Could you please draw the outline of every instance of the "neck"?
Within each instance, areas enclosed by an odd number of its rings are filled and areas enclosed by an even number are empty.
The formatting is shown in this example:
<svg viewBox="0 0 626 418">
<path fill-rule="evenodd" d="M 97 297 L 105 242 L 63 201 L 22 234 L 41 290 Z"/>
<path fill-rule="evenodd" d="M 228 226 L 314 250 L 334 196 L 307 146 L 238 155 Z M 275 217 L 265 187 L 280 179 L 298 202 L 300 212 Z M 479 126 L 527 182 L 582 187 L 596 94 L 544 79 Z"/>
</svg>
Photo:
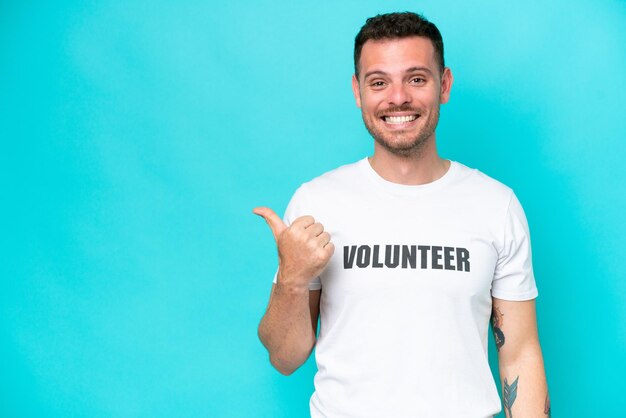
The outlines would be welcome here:
<svg viewBox="0 0 626 418">
<path fill-rule="evenodd" d="M 438 155 L 433 137 L 424 147 L 419 154 L 413 155 L 399 155 L 391 152 L 382 147 L 376 142 L 373 156 L 369 158 L 370 166 L 384 179 L 394 183 L 406 185 L 417 185 L 430 183 L 440 178 L 446 173 L 450 166 L 450 161 L 443 159 Z"/>
</svg>

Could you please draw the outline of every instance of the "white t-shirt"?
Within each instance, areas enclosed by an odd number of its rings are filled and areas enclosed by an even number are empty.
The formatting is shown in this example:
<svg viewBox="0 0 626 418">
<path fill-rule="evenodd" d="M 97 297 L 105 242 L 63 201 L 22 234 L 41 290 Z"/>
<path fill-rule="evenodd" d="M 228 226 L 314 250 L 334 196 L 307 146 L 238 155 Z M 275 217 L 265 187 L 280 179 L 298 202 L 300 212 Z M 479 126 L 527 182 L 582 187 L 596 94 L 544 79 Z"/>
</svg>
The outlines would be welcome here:
<svg viewBox="0 0 626 418">
<path fill-rule="evenodd" d="M 324 272 L 310 283 L 310 290 L 322 289 L 320 303 L 320 328 L 315 352 L 318 371 L 314 377 L 315 390 L 310 401 L 311 417 L 356 417 L 485 418 L 501 412 L 501 404 L 488 362 L 488 331 L 493 297 L 516 301 L 534 299 L 538 294 L 533 274 L 528 226 L 522 207 L 511 189 L 477 170 L 454 161 L 444 176 L 429 184 L 409 186 L 386 181 L 376 173 L 365 158 L 358 162 L 340 167 L 302 185 L 289 203 L 284 219 L 288 225 L 299 216 L 312 215 L 331 235 L 336 250 Z"/>
</svg>

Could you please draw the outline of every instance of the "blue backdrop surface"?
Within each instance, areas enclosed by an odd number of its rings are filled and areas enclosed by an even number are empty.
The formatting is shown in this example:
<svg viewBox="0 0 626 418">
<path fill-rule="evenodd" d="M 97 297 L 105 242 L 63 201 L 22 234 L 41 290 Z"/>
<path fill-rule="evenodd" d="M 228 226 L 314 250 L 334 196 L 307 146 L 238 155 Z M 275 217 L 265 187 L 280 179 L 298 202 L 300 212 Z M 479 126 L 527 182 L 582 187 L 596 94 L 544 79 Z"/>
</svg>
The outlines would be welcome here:
<svg viewBox="0 0 626 418">
<path fill-rule="evenodd" d="M 293 191 L 302 183 L 332 168 L 371 155 L 372 145 L 350 91 L 353 37 L 368 16 L 395 10 L 421 11 L 441 28 L 446 46 L 446 61 L 456 76 L 450 103 L 444 106 L 437 136 L 441 155 L 479 169 L 513 187 L 524 206 L 531 228 L 538 299 L 539 329 L 555 416 L 575 418 L 622 416 L 621 398 L 626 365 L 626 282 L 623 267 L 625 226 L 626 141 L 626 2 L 617 0 L 540 2 L 456 1 L 389 2 L 359 1 L 334 2 L 80 1 L 8 2 L 0 3 L 0 184 L 2 192 L 0 287 L 0 417 L 307 417 L 315 365 L 312 358 L 292 376 L 284 377 L 272 368 L 255 332 L 268 300 L 277 255 L 267 226 L 250 212 L 254 206 L 267 205 L 282 213 Z M 494 346 L 490 340 L 492 370 L 498 377 Z"/>
</svg>

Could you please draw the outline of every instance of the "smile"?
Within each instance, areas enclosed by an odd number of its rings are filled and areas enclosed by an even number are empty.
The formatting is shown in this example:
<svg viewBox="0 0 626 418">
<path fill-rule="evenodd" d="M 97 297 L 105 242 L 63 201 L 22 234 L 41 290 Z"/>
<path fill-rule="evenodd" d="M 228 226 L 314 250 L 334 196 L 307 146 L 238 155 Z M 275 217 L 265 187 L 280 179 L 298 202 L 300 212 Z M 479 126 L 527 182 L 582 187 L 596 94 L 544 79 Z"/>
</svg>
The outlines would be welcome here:
<svg viewBox="0 0 626 418">
<path fill-rule="evenodd" d="M 418 115 L 405 115 L 403 116 L 383 116 L 382 118 L 386 123 L 395 124 L 400 124 L 415 121 L 418 117 Z"/>
</svg>

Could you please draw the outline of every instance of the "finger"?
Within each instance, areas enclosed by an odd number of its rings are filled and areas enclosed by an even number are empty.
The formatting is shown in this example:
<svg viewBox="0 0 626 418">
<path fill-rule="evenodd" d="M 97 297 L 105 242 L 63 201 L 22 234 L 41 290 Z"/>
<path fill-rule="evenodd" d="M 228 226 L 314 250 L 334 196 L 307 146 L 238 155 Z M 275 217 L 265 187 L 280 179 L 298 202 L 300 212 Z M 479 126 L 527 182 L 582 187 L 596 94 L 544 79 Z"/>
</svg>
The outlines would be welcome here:
<svg viewBox="0 0 626 418">
<path fill-rule="evenodd" d="M 311 225 L 315 223 L 315 219 L 311 216 L 310 215 L 306 215 L 297 218 L 293 221 L 291 225 L 292 227 L 301 228 L 306 228 Z"/>
<path fill-rule="evenodd" d="M 324 247 L 323 249 L 326 251 L 329 257 L 332 256 L 335 250 L 335 247 L 333 243 L 332 242 L 328 242 Z"/>
<path fill-rule="evenodd" d="M 323 232 L 318 236 L 316 238 L 317 242 L 323 247 L 327 245 L 330 242 L 331 238 L 330 234 L 327 232 Z"/>
<path fill-rule="evenodd" d="M 316 237 L 320 235 L 324 230 L 324 228 L 322 224 L 318 223 L 314 223 L 306 228 L 305 231 L 312 237 Z"/>
<path fill-rule="evenodd" d="M 254 213 L 264 218 L 271 230 L 276 241 L 278 237 L 287 227 L 278 215 L 271 209 L 267 207 L 258 207 L 253 209 L 253 213 Z"/>
</svg>

